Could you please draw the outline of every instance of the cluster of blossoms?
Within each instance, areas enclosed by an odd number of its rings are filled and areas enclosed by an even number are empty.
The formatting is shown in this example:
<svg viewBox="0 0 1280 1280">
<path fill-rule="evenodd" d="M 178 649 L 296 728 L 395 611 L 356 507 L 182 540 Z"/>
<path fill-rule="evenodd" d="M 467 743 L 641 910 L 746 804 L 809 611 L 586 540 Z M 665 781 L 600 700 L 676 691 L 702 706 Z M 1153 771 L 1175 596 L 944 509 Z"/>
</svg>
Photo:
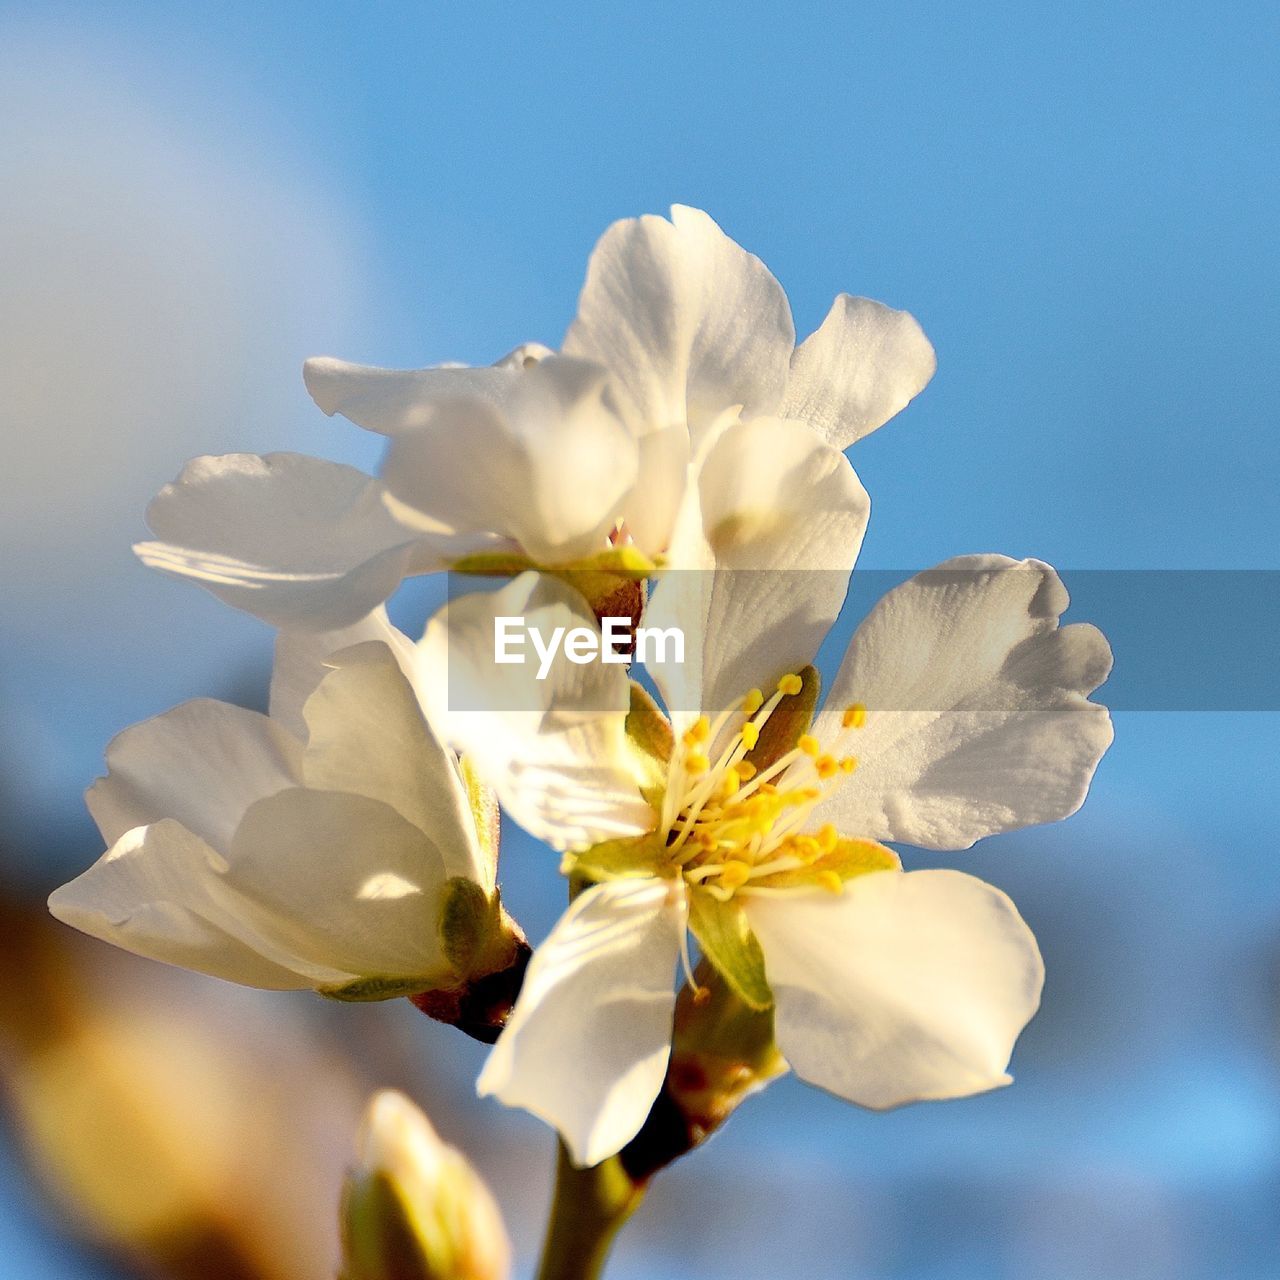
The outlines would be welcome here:
<svg viewBox="0 0 1280 1280">
<path fill-rule="evenodd" d="M 491 366 L 391 371 L 320 358 L 306 363 L 306 385 L 320 408 L 388 438 L 380 476 L 293 453 L 196 459 L 151 504 L 143 562 L 196 583 L 279 629 L 269 715 L 198 700 L 123 732 L 108 748 L 109 773 L 88 794 L 109 851 L 50 900 L 59 919 L 137 953 L 257 987 L 308 988 L 349 1000 L 400 996 L 494 1044 L 478 1087 L 555 1125 L 576 1164 L 591 1167 L 635 1143 L 665 1097 L 708 1126 L 675 1061 L 750 1063 L 752 1088 L 783 1069 L 867 1108 L 967 1095 L 1004 1084 L 1014 1041 L 1037 1007 L 1044 973 L 1034 938 L 1004 893 L 958 870 L 905 870 L 890 844 L 959 851 L 990 834 L 1064 818 L 1078 808 L 1112 733 L 1106 709 L 1087 700 L 1111 666 L 1107 642 L 1089 625 L 1058 626 L 1068 597 L 1048 565 L 985 554 L 952 560 L 893 589 L 860 624 L 824 698 L 814 656 L 842 606 L 871 505 L 843 450 L 902 410 L 932 377 L 934 352 L 912 316 L 842 294 L 818 329 L 797 346 L 787 297 L 768 270 L 695 209 L 613 225 L 593 251 L 578 311 L 559 351 L 528 343 Z M 495 622 L 516 616 L 541 629 L 592 627 L 617 612 L 683 633 L 686 655 L 648 663 L 646 685 L 618 663 L 494 665 Z M 498 812 L 557 850 L 574 894 L 565 915 L 533 953 L 498 895 Z M 390 625 L 383 604 L 406 576 L 448 569 L 477 577 L 411 640 Z"/>
</svg>

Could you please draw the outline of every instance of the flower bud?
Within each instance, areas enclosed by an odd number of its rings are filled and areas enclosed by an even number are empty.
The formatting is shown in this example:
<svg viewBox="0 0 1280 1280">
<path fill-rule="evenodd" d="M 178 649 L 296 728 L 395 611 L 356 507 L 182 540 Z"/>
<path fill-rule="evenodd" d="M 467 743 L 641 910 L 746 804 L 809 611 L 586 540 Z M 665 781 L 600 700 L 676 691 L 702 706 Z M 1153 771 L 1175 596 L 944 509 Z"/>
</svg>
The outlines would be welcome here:
<svg viewBox="0 0 1280 1280">
<path fill-rule="evenodd" d="M 357 1166 L 347 1180 L 342 1207 L 344 1267 L 341 1280 L 506 1280 L 510 1269 L 510 1244 L 499 1210 L 488 1189 L 461 1152 L 442 1141 L 422 1111 L 400 1092 L 385 1089 L 370 1101 L 357 1142 Z"/>
</svg>

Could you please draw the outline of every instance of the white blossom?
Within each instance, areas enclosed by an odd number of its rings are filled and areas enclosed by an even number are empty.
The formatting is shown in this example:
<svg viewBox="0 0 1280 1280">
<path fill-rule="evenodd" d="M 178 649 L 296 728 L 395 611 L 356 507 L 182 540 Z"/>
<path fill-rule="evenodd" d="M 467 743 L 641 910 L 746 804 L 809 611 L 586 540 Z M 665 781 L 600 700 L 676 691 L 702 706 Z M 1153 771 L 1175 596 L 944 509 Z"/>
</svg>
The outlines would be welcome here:
<svg viewBox="0 0 1280 1280">
<path fill-rule="evenodd" d="M 801 1077 L 867 1107 L 965 1095 L 1005 1084 L 1013 1042 L 1038 1005 L 1043 970 L 1035 940 L 1004 893 L 958 871 L 905 871 L 885 840 L 958 850 L 986 835 L 1064 818 L 1080 805 L 1112 731 L 1106 710 L 1086 698 L 1110 670 L 1109 648 L 1094 627 L 1057 625 L 1068 600 L 1056 573 L 1040 562 L 979 555 L 951 561 L 890 591 L 855 634 L 822 710 L 806 733 L 812 678 L 799 672 L 839 607 L 829 594 L 807 599 L 802 575 L 728 571 L 695 590 L 682 577 L 660 583 L 650 613 L 682 621 L 704 655 L 693 680 L 675 666 L 651 672 L 674 711 L 669 729 L 615 666 L 556 666 L 534 696 L 516 686 L 532 669 L 508 666 L 506 686 L 491 688 L 487 711 L 456 709 L 440 681 L 427 680 L 427 695 L 444 732 L 495 786 L 505 807 L 534 833 L 570 853 L 566 868 L 592 880 L 534 956 L 521 998 L 481 1077 L 480 1090 L 533 1111 L 560 1129 L 579 1163 L 594 1164 L 637 1133 L 661 1085 L 668 1056 L 676 970 L 689 926 L 707 957 L 745 1001 L 774 1009 L 778 1047 Z M 422 645 L 424 671 L 437 670 L 443 646 L 467 663 L 467 635 L 483 631 L 497 614 L 520 612 L 569 626 L 589 615 L 566 586 L 528 575 L 495 594 L 456 599 L 429 626 Z M 776 760 L 758 756 L 778 726 L 788 729 Z M 479 696 L 487 685 L 474 656 L 465 687 Z M 795 636 L 807 635 L 814 646 L 797 660 Z M 681 713 L 691 687 L 703 700 Z"/>
<path fill-rule="evenodd" d="M 659 567 L 697 567 L 684 537 L 699 506 L 719 508 L 719 530 L 731 529 L 724 502 L 737 486 L 757 527 L 767 523 L 766 495 L 779 459 L 824 446 L 835 454 L 901 410 L 926 384 L 935 368 L 932 349 L 913 317 L 869 300 L 839 295 L 822 327 L 798 346 L 783 289 L 759 260 L 733 243 L 704 212 L 677 206 L 670 221 L 650 216 L 613 224 L 593 251 L 579 305 L 561 354 L 529 342 L 491 366 L 387 370 L 321 357 L 306 362 L 305 381 L 318 406 L 388 438 L 380 479 L 338 464 L 292 454 L 198 459 L 156 497 L 147 516 L 155 537 L 135 549 L 151 567 L 196 581 L 225 600 L 282 627 L 324 629 L 350 625 L 386 598 L 406 575 L 453 567 L 506 574 L 528 567 L 556 570 L 602 569 L 638 580 Z"/>
<path fill-rule="evenodd" d="M 493 895 L 497 816 L 471 801 L 480 794 L 424 717 L 413 681 L 412 648 L 379 611 L 344 632 L 280 637 L 269 716 L 213 700 L 196 700 L 124 731 L 107 747 L 108 774 L 91 787 L 86 799 L 109 849 L 93 866 L 51 895 L 49 908 L 61 921 L 141 955 L 263 989 L 312 988 L 353 999 L 458 986 L 464 980 L 441 926 L 442 905 L 451 894 L 494 905 L 492 928 L 483 941 L 496 965 L 514 939 Z"/>
</svg>

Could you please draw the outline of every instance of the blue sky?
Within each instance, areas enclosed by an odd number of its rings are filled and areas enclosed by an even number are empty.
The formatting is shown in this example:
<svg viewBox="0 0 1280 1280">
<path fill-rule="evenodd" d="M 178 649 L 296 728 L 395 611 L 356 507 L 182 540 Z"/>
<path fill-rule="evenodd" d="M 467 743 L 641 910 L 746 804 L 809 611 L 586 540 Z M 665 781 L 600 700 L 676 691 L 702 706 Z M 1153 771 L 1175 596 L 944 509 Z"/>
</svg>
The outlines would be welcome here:
<svg viewBox="0 0 1280 1280">
<path fill-rule="evenodd" d="M 0 415 L 13 460 L 7 474 L 13 611 L 1 621 L 10 833 L 27 852 L 21 874 L 37 888 L 98 851 L 78 798 L 111 731 L 188 696 L 260 687 L 267 634 L 198 593 L 148 577 L 127 554 L 148 496 L 192 453 L 293 446 L 371 465 L 372 443 L 313 410 L 297 376 L 302 357 L 323 352 L 388 365 L 490 360 L 525 338 L 556 344 L 571 316 L 590 245 L 611 219 L 685 202 L 704 207 L 778 274 L 806 333 L 841 289 L 879 298 L 916 313 L 939 351 L 939 374 L 918 403 L 850 455 L 875 503 L 863 564 L 909 570 L 970 550 L 1038 555 L 1069 570 L 1280 568 L 1277 212 L 1280 14 L 1274 5 L 565 5 L 273 4 L 0 4 L 1 148 L 22 176 L 0 193 L 0 220 L 16 264 L 39 263 L 0 308 L 0 336 L 28 342 L 7 375 L 43 388 Z M 1124 713 L 1089 807 L 1061 830 L 995 842 L 976 864 L 1042 924 L 1064 976 L 1014 1090 L 990 1100 L 876 1120 L 785 1088 L 772 1119 L 747 1119 L 727 1150 L 744 1161 L 802 1132 L 812 1159 L 917 1195 L 944 1150 L 977 1182 L 1011 1151 L 1021 1183 L 1086 1185 L 1098 1167 L 1122 1168 L 1176 1225 L 1170 1276 L 1248 1275 L 1255 1262 L 1214 1253 L 1231 1197 L 1251 1229 L 1273 1228 L 1280 1125 L 1266 956 L 1280 939 L 1275 714 Z M 876 1274 L 914 1278 L 1005 1274 L 995 1227 L 967 1250 L 902 1246 Z M 1220 681 L 1244 598 L 1218 616 L 1196 616 L 1203 681 Z M 1029 1209 L 1018 1240 L 1051 1276 L 1083 1274 L 1065 1242 L 1044 1237 Z"/>
</svg>

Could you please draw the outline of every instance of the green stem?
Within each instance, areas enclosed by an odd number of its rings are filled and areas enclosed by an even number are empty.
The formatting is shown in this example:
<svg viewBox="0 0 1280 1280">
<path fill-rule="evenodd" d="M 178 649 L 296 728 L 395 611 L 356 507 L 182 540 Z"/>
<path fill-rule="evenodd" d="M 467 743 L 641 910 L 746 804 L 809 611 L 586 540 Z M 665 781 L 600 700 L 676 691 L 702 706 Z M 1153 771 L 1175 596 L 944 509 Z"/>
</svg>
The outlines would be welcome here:
<svg viewBox="0 0 1280 1280">
<path fill-rule="evenodd" d="M 554 1199 L 537 1280 L 599 1280 L 615 1236 L 643 1200 L 645 1185 L 634 1182 L 616 1156 L 586 1170 L 574 1167 L 562 1142 L 559 1147 Z"/>
</svg>

